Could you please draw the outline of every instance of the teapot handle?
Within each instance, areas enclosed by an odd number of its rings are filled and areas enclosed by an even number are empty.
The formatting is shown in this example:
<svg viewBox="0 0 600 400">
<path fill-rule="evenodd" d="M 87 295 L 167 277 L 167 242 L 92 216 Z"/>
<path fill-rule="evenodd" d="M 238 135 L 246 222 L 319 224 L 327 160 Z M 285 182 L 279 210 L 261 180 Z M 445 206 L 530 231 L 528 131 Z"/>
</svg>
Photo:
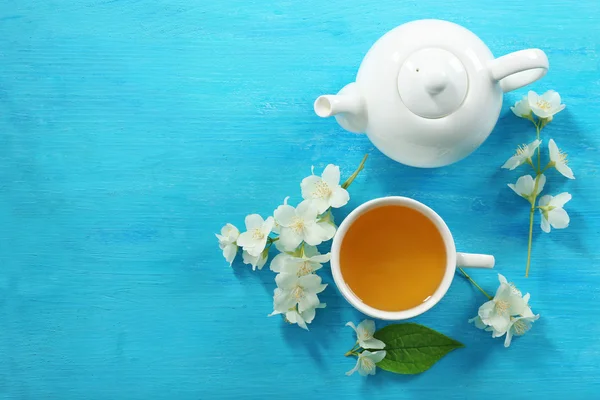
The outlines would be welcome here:
<svg viewBox="0 0 600 400">
<path fill-rule="evenodd" d="M 522 87 L 532 83 L 540 79 L 546 74 L 549 67 L 549 63 L 546 55 L 541 49 L 527 49 L 508 54 L 493 60 L 489 65 L 489 69 L 492 77 L 495 81 L 499 81 L 500 86 L 505 93 Z"/>
</svg>

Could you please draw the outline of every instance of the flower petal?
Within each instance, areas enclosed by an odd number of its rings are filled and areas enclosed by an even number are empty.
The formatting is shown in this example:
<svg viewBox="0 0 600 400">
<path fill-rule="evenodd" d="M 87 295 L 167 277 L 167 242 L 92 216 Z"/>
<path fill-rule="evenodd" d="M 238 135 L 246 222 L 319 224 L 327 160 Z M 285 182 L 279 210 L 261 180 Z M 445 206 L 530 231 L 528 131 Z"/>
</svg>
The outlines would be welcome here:
<svg viewBox="0 0 600 400">
<path fill-rule="evenodd" d="M 348 326 L 352 328 L 357 334 L 358 336 L 358 333 L 357 328 L 353 322 L 350 321 L 346 323 L 345 326 Z"/>
<path fill-rule="evenodd" d="M 238 246 L 243 247 L 253 247 L 256 243 L 251 232 L 244 232 L 239 235 L 237 242 Z"/>
<path fill-rule="evenodd" d="M 341 187 L 338 187 L 333 190 L 330 200 L 330 203 L 332 208 L 339 208 L 344 206 L 348 203 L 349 199 L 349 194 L 347 190 Z"/>
<path fill-rule="evenodd" d="M 486 321 L 492 314 L 494 310 L 495 306 L 495 305 L 494 301 L 490 300 L 482 305 L 478 310 L 478 315 L 484 323 L 489 325 L 490 324 Z"/>
<path fill-rule="evenodd" d="M 533 192 L 534 186 L 534 178 L 530 175 L 525 175 L 520 177 L 519 177 L 516 183 L 514 190 L 520 195 L 524 197 L 529 196 Z"/>
<path fill-rule="evenodd" d="M 348 376 L 352 375 L 354 373 L 359 370 L 360 361 L 361 360 L 357 359 L 356 365 L 349 371 L 345 373 Z"/>
<path fill-rule="evenodd" d="M 298 284 L 300 284 L 299 279 L 296 275 L 283 273 L 280 273 L 276 275 L 275 280 L 277 287 L 283 289 L 284 291 L 287 290 L 291 289 L 297 285 Z"/>
<path fill-rule="evenodd" d="M 512 330 L 510 329 L 508 329 L 504 343 L 504 347 L 506 348 L 510 346 L 512 339 Z"/>
<path fill-rule="evenodd" d="M 289 205 L 280 205 L 274 212 L 274 217 L 278 224 L 282 227 L 288 227 L 292 223 L 293 219 L 296 215 L 296 209 Z"/>
<path fill-rule="evenodd" d="M 549 205 L 552 199 L 552 196 L 548 195 L 541 196 L 538 202 L 538 206 L 545 206 Z"/>
<path fill-rule="evenodd" d="M 310 275 L 305 275 L 298 278 L 298 284 L 306 291 L 314 293 L 318 293 L 317 291 L 320 287 L 322 281 L 321 277 L 315 274 L 308 274 Z"/>
<path fill-rule="evenodd" d="M 280 313 L 287 313 L 291 307 L 295 307 L 296 303 L 295 298 L 291 296 L 290 292 L 284 291 L 276 291 L 274 297 L 274 303 L 273 301 L 274 310 Z"/>
<path fill-rule="evenodd" d="M 280 253 L 275 256 L 272 260 L 270 264 L 270 269 L 273 271 L 278 273 L 281 272 L 285 265 L 290 261 L 291 257 L 289 254 L 285 253 Z"/>
<path fill-rule="evenodd" d="M 230 240 L 235 241 L 239 235 L 240 233 L 238 229 L 233 225 L 231 223 L 227 223 L 221 230 L 221 235 L 229 239 Z"/>
<path fill-rule="evenodd" d="M 561 98 L 558 92 L 557 92 L 553 90 L 548 90 L 540 96 L 541 99 L 550 103 L 553 109 L 559 107 L 561 104 Z"/>
<path fill-rule="evenodd" d="M 317 263 L 321 264 L 324 263 L 329 262 L 331 257 L 331 253 L 325 253 L 327 254 L 323 254 L 315 255 L 309 258 L 310 262 L 313 263 Z"/>
<path fill-rule="evenodd" d="M 524 163 L 525 159 L 517 155 L 511 157 L 503 164 L 501 168 L 512 170 L 513 170 Z"/>
<path fill-rule="evenodd" d="M 488 324 L 492 327 L 495 332 L 495 337 L 502 336 L 507 330 L 509 326 L 510 322 L 510 317 L 507 315 L 491 314 L 488 320 L 483 322 Z"/>
<path fill-rule="evenodd" d="M 568 178 L 569 179 L 575 179 L 572 169 L 569 166 L 563 162 L 557 162 L 555 165 L 556 170 L 564 176 Z"/>
<path fill-rule="evenodd" d="M 317 307 L 319 306 L 308 309 L 301 313 L 301 316 L 306 323 L 310 323 L 314 320 L 316 313 L 316 308 L 319 308 Z"/>
<path fill-rule="evenodd" d="M 323 178 L 313 175 L 312 175 L 303 179 L 301 183 L 301 188 L 302 196 L 305 200 L 314 198 L 314 192 L 316 191 L 317 185 Z"/>
<path fill-rule="evenodd" d="M 521 314 L 522 316 L 527 318 L 534 317 L 534 315 L 530 307 L 528 305 L 524 310 L 522 314 Z"/>
<path fill-rule="evenodd" d="M 296 211 L 296 215 L 302 218 L 305 222 L 309 222 L 316 221 L 316 216 L 317 218 L 318 213 L 317 209 L 313 202 L 309 200 L 304 200 L 297 206 Z"/>
<path fill-rule="evenodd" d="M 302 241 L 303 237 L 295 232 L 295 231 L 291 229 L 286 227 L 281 227 L 279 239 L 276 243 L 277 243 L 286 251 L 292 251 L 298 247 Z"/>
<path fill-rule="evenodd" d="M 339 185 L 340 179 L 340 171 L 339 166 L 336 166 L 332 164 L 328 164 L 325 168 L 322 174 L 322 177 L 324 181 L 328 184 L 330 188 L 337 187 L 335 186 Z"/>
<path fill-rule="evenodd" d="M 537 182 L 537 186 L 536 197 L 542 191 L 545 185 L 546 181 L 546 177 L 543 173 L 536 178 Z"/>
<path fill-rule="evenodd" d="M 320 222 L 316 224 L 321 228 L 323 235 L 323 241 L 327 241 L 333 238 L 335 235 L 337 229 L 335 225 L 329 222 Z"/>
<path fill-rule="evenodd" d="M 360 346 L 365 349 L 384 349 L 386 345 L 385 344 L 385 343 L 380 340 L 374 338 L 370 338 L 370 339 L 360 341 Z"/>
<path fill-rule="evenodd" d="M 226 261 L 231 265 L 237 253 L 238 247 L 237 245 L 233 244 L 228 244 L 223 250 L 223 255 Z"/>
<path fill-rule="evenodd" d="M 483 323 L 479 315 L 475 317 L 468 320 L 469 323 L 474 323 L 474 326 L 479 329 L 484 329 L 488 326 L 487 325 Z"/>
<path fill-rule="evenodd" d="M 558 148 L 554 140 L 550 139 L 548 143 L 549 156 L 551 161 L 555 162 L 559 161 L 559 157 L 560 153 Z"/>
<path fill-rule="evenodd" d="M 245 221 L 246 229 L 249 230 L 262 227 L 262 226 L 264 222 L 263 218 L 258 214 L 251 214 L 247 216 L 246 215 Z"/>
<path fill-rule="evenodd" d="M 265 221 L 261 228 L 263 235 L 268 236 L 273 228 L 274 224 L 274 218 L 270 216 L 265 220 Z"/>
<path fill-rule="evenodd" d="M 363 356 L 371 359 L 375 364 L 381 361 L 385 358 L 386 354 L 386 351 L 380 351 L 372 352 L 366 351 L 362 353 L 369 353 Z"/>
<path fill-rule="evenodd" d="M 326 232 L 321 224 L 312 223 L 314 224 L 306 224 L 303 231 L 304 235 L 304 240 L 307 244 L 315 246 L 320 244 L 324 241 L 327 236 L 327 232 Z"/>
<path fill-rule="evenodd" d="M 298 311 L 302 313 L 303 312 L 309 309 L 314 308 L 320 303 L 319 299 L 317 295 L 313 293 L 305 293 L 305 296 L 300 299 L 298 303 Z"/>
<path fill-rule="evenodd" d="M 508 284 L 508 282 L 504 275 L 498 273 L 498 277 L 499 281 L 502 285 L 502 283 Z"/>
<path fill-rule="evenodd" d="M 551 231 L 550 225 L 544 214 L 542 212 L 541 223 L 540 221 L 540 226 L 543 232 L 548 233 Z"/>
<path fill-rule="evenodd" d="M 359 324 L 357 328 L 357 332 L 360 338 L 364 340 L 367 339 L 372 338 L 375 331 L 375 322 L 372 320 L 365 319 L 360 323 Z"/>
<path fill-rule="evenodd" d="M 562 208 L 557 208 L 548 212 L 548 221 L 552 226 L 553 228 L 558 229 L 563 229 L 569 226 L 570 219 L 567 212 Z"/>
<path fill-rule="evenodd" d="M 562 208 L 566 203 L 572 199 L 572 195 L 567 192 L 563 192 L 551 198 L 549 204 L 557 208 Z"/>
</svg>

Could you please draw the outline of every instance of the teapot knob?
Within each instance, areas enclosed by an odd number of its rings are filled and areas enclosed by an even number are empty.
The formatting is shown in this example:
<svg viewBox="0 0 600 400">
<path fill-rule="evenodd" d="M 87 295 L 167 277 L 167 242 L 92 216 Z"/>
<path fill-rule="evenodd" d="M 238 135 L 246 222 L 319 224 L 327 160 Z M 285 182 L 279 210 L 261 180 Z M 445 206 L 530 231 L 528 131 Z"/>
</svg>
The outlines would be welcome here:
<svg viewBox="0 0 600 400">
<path fill-rule="evenodd" d="M 448 83 L 448 75 L 442 70 L 434 70 L 427 72 L 427 75 L 424 79 L 424 84 L 426 91 L 433 95 L 439 94 L 447 87 Z"/>
<path fill-rule="evenodd" d="M 456 111 L 462 104 L 466 96 L 468 88 L 468 79 L 465 67 L 455 55 L 445 49 L 437 48 L 423 48 L 409 55 L 401 67 L 398 76 L 398 92 L 403 103 L 412 113 L 424 118 L 435 119 L 444 117 Z"/>
</svg>

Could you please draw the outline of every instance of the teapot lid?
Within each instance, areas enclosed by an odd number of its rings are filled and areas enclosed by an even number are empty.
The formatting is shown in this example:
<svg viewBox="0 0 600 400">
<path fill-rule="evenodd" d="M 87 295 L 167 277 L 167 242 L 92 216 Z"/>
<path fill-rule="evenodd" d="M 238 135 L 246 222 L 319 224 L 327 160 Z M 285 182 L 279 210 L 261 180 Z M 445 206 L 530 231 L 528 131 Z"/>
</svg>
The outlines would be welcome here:
<svg viewBox="0 0 600 400">
<path fill-rule="evenodd" d="M 397 78 L 398 91 L 404 105 L 413 113 L 425 118 L 435 119 L 444 117 L 456 111 L 462 104 L 466 96 L 468 88 L 468 76 L 463 64 L 452 52 L 439 48 L 431 47 L 418 50 L 409 55 L 401 67 Z"/>
</svg>

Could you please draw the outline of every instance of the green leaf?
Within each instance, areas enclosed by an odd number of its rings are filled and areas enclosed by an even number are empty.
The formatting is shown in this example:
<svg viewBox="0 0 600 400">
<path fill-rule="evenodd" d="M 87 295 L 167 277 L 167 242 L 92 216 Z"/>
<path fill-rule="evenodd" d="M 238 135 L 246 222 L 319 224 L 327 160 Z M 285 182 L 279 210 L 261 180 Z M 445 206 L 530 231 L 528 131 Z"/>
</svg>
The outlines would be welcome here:
<svg viewBox="0 0 600 400">
<path fill-rule="evenodd" d="M 382 341 L 386 344 L 385 350 L 386 354 L 385 358 L 376 365 L 384 370 L 399 374 L 417 374 L 425 371 L 435 364 L 439 360 L 449 352 L 457 348 L 465 347 L 464 345 L 436 331 L 419 324 L 413 323 L 406 323 L 389 325 L 375 332 L 374 337 Z"/>
</svg>

